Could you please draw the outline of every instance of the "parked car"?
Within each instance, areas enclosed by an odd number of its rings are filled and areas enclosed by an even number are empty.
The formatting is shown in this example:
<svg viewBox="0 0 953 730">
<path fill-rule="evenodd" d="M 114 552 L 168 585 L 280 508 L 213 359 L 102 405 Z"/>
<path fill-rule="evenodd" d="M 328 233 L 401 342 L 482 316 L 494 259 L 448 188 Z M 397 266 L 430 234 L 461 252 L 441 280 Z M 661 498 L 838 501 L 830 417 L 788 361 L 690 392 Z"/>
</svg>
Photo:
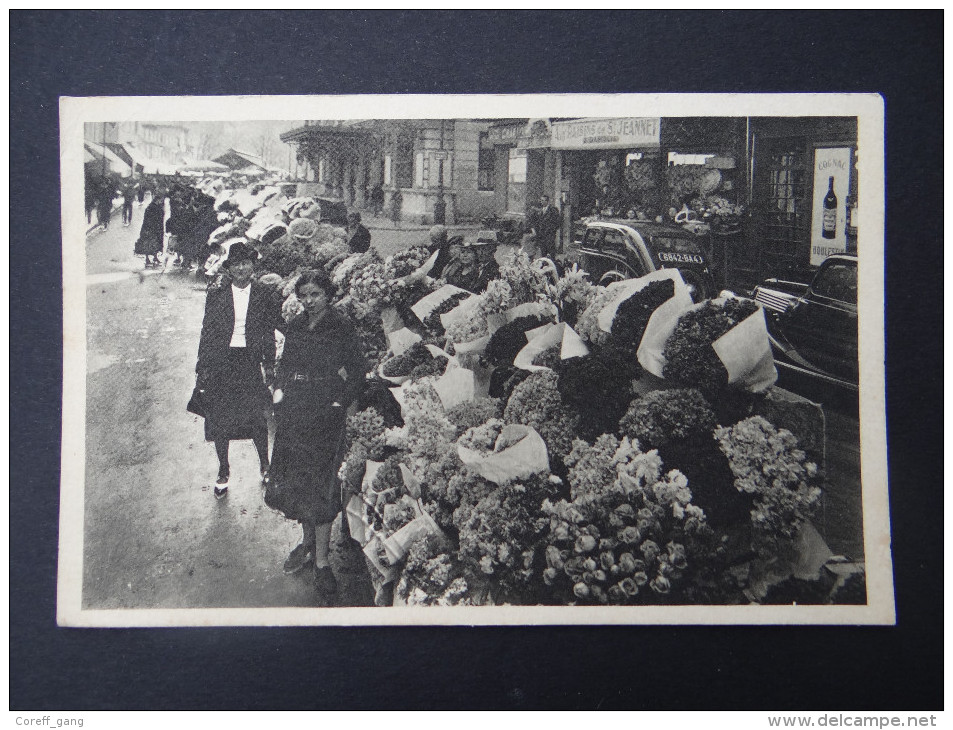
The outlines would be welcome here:
<svg viewBox="0 0 953 730">
<path fill-rule="evenodd" d="M 604 285 L 621 280 L 639 277 L 663 268 L 674 268 L 679 270 L 695 302 L 714 296 L 714 286 L 707 255 L 695 236 L 676 226 L 637 220 L 608 219 L 588 221 L 578 244 L 578 265 L 589 273 L 591 281 Z"/>
<path fill-rule="evenodd" d="M 809 284 L 772 278 L 754 288 L 753 297 L 764 309 L 776 365 L 786 370 L 807 375 L 854 391 L 858 389 L 857 271 L 857 257 L 853 255 L 834 255 L 824 260 Z"/>
<path fill-rule="evenodd" d="M 486 230 L 493 230 L 497 232 L 497 242 L 501 244 L 520 245 L 524 234 L 527 230 L 525 216 L 518 213 L 507 212 L 502 216 L 492 215 L 481 219 L 481 227 Z"/>
</svg>

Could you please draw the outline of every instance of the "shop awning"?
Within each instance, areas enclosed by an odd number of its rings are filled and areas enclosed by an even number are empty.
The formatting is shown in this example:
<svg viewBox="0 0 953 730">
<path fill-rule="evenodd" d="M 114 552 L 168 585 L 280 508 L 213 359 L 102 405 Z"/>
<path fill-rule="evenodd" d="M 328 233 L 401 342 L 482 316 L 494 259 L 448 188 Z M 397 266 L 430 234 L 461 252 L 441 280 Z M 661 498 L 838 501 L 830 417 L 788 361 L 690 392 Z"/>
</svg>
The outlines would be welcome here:
<svg viewBox="0 0 953 730">
<path fill-rule="evenodd" d="M 300 145 L 305 141 L 313 149 L 326 154 L 330 154 L 344 150 L 349 152 L 356 156 L 364 154 L 369 146 L 375 146 L 379 143 L 381 134 L 372 129 L 350 125 L 315 124 L 297 128 L 281 134 L 279 139 L 283 142 Z"/>
<path fill-rule="evenodd" d="M 131 145 L 127 144 L 124 147 L 136 166 L 141 167 L 143 173 L 148 174 L 174 175 L 176 171 L 175 166 L 152 159 L 148 157 L 142 152 Z"/>
<path fill-rule="evenodd" d="M 97 146 L 91 143 L 84 143 L 85 150 L 88 154 L 92 155 L 95 161 L 102 163 L 104 162 L 107 169 L 112 172 L 124 176 L 128 176 L 132 174 L 132 167 L 125 162 L 109 149 L 102 146 Z"/>
<path fill-rule="evenodd" d="M 209 160 L 194 160 L 178 166 L 176 169 L 183 172 L 195 172 L 218 171 L 225 171 L 229 169 L 227 165 Z"/>
</svg>

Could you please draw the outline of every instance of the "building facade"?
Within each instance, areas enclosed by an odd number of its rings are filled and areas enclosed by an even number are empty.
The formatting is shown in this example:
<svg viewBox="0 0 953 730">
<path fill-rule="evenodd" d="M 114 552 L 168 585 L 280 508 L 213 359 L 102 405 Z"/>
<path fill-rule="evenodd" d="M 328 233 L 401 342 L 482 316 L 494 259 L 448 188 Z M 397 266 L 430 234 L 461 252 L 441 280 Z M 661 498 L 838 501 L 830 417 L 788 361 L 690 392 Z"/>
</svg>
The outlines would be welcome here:
<svg viewBox="0 0 953 730">
<path fill-rule="evenodd" d="M 369 209 L 373 190 L 379 185 L 383 189 L 386 211 L 392 211 L 395 191 L 400 191 L 400 219 L 417 223 L 476 221 L 495 212 L 492 149 L 485 141 L 490 122 L 464 119 L 439 120 L 376 120 L 346 121 L 316 120 L 281 135 L 281 140 L 294 146 L 300 168 L 295 176 L 303 182 L 302 191 L 342 198 L 351 207 Z"/>
</svg>

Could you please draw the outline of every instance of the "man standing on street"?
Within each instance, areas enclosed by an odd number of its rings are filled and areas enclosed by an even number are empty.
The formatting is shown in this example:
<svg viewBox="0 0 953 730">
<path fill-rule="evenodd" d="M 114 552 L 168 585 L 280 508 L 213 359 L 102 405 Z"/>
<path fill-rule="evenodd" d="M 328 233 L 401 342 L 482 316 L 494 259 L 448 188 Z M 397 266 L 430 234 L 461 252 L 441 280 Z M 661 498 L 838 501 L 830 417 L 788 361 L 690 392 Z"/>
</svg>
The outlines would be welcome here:
<svg viewBox="0 0 953 730">
<path fill-rule="evenodd" d="M 539 201 L 539 207 L 535 210 L 531 220 L 531 228 L 536 237 L 541 256 L 553 259 L 556 254 L 556 236 L 560 230 L 561 218 L 559 209 L 551 204 L 549 196 L 541 195 Z"/>
<path fill-rule="evenodd" d="M 348 244 L 352 253 L 364 253 L 370 248 L 371 236 L 369 231 L 361 222 L 362 219 L 360 213 L 356 212 L 348 213 L 347 220 Z"/>
</svg>

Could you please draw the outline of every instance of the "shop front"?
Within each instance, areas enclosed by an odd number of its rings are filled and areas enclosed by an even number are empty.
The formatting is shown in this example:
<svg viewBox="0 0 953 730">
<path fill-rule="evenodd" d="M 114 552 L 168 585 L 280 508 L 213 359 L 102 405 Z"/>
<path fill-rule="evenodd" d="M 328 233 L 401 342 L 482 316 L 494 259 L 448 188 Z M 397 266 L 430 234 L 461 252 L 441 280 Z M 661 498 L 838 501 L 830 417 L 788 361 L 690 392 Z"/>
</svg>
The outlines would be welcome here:
<svg viewBox="0 0 953 730">
<path fill-rule="evenodd" d="M 857 117 L 818 118 L 751 118 L 750 125 L 752 192 L 752 224 L 758 243 L 760 276 L 809 277 L 827 256 L 836 253 L 857 253 L 857 202 L 858 198 L 857 151 Z"/>
<path fill-rule="evenodd" d="M 560 169 L 559 202 L 566 225 L 590 216 L 625 217 L 630 210 L 649 218 L 658 206 L 657 196 L 660 167 L 660 119 L 649 117 L 589 118 L 555 122 L 552 131 L 552 145 L 558 157 Z"/>
<path fill-rule="evenodd" d="M 494 209 L 497 214 L 525 220 L 537 205 L 541 195 L 546 194 L 552 199 L 557 197 L 559 169 L 558 156 L 552 148 L 552 122 L 548 119 L 530 119 L 508 120 L 492 125 L 488 131 L 489 141 L 495 149 L 495 164 Z"/>
</svg>

